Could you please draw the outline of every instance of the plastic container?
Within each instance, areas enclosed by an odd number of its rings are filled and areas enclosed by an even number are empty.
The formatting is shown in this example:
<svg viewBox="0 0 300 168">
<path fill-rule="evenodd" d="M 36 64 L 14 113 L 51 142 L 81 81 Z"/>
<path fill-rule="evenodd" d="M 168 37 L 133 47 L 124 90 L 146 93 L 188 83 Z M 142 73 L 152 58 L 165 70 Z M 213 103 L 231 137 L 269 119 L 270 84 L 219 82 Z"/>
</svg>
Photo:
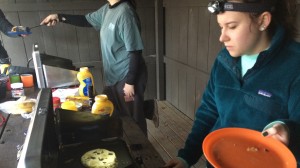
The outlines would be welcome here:
<svg viewBox="0 0 300 168">
<path fill-rule="evenodd" d="M 109 100 L 108 99 L 107 95 L 103 94 L 99 95 L 98 94 L 95 98 L 95 103 L 93 104 L 91 113 L 94 114 L 106 115 L 110 115 L 111 116 L 113 112 L 114 108 L 113 103 Z"/>
<path fill-rule="evenodd" d="M 60 108 L 61 102 L 60 103 L 60 98 L 58 97 L 54 97 L 52 98 L 53 102 L 53 110 L 57 110 L 55 109 Z"/>
<path fill-rule="evenodd" d="M 89 86 L 94 86 L 94 80 L 92 75 L 88 68 L 89 67 L 81 67 L 80 70 L 77 75 L 77 78 L 80 83 L 79 89 L 78 91 L 80 96 L 88 96 L 89 90 L 88 92 Z M 95 89 L 93 89 L 93 93 L 95 94 Z"/>
<path fill-rule="evenodd" d="M 23 83 L 12 83 L 11 86 L 11 90 L 12 98 L 21 98 L 19 97 L 24 96 L 24 92 Z"/>
</svg>

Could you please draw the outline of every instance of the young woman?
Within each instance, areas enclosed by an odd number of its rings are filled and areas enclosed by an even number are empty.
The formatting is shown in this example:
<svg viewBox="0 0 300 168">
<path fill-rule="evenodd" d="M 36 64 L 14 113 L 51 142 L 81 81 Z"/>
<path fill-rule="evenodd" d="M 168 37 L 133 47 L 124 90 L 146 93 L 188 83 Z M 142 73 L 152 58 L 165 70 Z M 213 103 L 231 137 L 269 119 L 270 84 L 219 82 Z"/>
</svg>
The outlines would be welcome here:
<svg viewBox="0 0 300 168">
<path fill-rule="evenodd" d="M 100 33 L 100 39 L 104 72 L 106 86 L 103 91 L 115 105 L 116 112 L 121 115 L 131 115 L 146 135 L 147 135 L 147 127 L 143 109 L 144 93 L 147 81 L 147 70 L 145 62 L 142 56 L 143 44 L 140 32 L 140 22 L 135 9 L 135 2 L 132 0 L 107 0 L 109 2 L 96 11 L 83 15 L 52 14 L 46 17 L 41 23 L 49 26 L 53 26 L 58 22 L 68 23 L 76 26 L 93 27 Z M 130 102 L 125 102 L 125 100 Z"/>
<path fill-rule="evenodd" d="M 214 63 L 209 81 L 206 89 L 203 95 L 201 104 L 196 113 L 193 127 L 185 143 L 185 147 L 178 152 L 178 157 L 168 162 L 166 167 L 174 167 L 178 168 L 189 167 L 196 163 L 203 153 L 202 148 L 202 143 L 205 137 L 211 132 L 218 129 L 226 127 L 235 127 L 246 128 L 261 131 L 264 136 L 271 136 L 286 145 L 292 152 L 296 158 L 299 168 L 300 160 L 300 66 L 300 44 L 293 40 L 296 34 L 295 24 L 296 0 L 232 0 L 228 1 L 218 0 L 210 3 L 208 9 L 217 16 L 217 21 L 220 27 L 221 33 L 219 41 L 223 43 L 224 47 L 219 53 Z"/>
</svg>

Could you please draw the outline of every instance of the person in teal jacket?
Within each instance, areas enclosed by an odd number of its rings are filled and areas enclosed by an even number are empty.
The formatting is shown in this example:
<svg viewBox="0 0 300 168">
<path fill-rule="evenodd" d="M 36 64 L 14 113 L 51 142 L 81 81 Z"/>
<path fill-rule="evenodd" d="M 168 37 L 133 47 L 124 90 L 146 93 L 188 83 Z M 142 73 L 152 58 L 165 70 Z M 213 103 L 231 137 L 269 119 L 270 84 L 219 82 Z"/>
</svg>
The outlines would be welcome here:
<svg viewBox="0 0 300 168">
<path fill-rule="evenodd" d="M 297 2 L 293 0 L 236 0 L 232 1 L 216 0 L 209 3 L 208 8 L 210 12 L 216 14 L 218 23 L 221 29 L 221 34 L 218 40 L 223 43 L 224 47 L 218 54 L 212 68 L 210 78 L 202 98 L 200 106 L 196 112 L 193 126 L 191 132 L 186 140 L 184 148 L 179 150 L 177 157 L 169 161 L 165 166 L 168 167 L 180 168 L 189 167 L 195 164 L 203 154 L 202 147 L 203 141 L 208 134 L 213 131 L 221 128 L 232 127 L 245 128 L 263 132 L 261 136 L 269 136 L 281 142 L 287 146 L 295 156 L 299 168 L 300 164 L 300 44 L 293 39 L 298 35 L 296 30 L 295 21 Z M 207 167 L 212 167 L 208 162 Z"/>
</svg>

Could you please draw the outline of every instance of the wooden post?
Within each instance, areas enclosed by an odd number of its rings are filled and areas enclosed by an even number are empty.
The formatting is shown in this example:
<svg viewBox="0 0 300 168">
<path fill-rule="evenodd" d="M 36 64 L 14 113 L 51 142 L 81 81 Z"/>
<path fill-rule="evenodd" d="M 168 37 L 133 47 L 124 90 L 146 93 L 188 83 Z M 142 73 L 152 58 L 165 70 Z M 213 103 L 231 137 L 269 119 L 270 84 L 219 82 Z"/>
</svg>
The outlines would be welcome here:
<svg viewBox="0 0 300 168">
<path fill-rule="evenodd" d="M 165 81 L 164 66 L 163 43 L 164 40 L 162 39 L 164 38 L 163 33 L 163 16 L 164 18 L 163 11 L 163 0 L 155 0 L 155 24 L 156 44 L 156 69 L 157 89 L 157 99 L 160 100 L 165 100 Z"/>
</svg>

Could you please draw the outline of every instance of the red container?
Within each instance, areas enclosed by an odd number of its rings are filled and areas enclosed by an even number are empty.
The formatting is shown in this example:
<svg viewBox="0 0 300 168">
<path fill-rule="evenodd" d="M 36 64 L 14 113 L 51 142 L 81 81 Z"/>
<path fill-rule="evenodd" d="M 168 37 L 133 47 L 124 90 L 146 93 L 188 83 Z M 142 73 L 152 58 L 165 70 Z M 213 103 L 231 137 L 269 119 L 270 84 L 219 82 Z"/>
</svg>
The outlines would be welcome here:
<svg viewBox="0 0 300 168">
<path fill-rule="evenodd" d="M 52 98 L 53 102 L 53 107 L 54 111 L 56 108 L 60 108 L 61 102 L 60 103 L 60 98 L 58 97 L 54 97 Z"/>
<path fill-rule="evenodd" d="M 6 88 L 9 92 L 11 90 L 11 86 L 10 79 L 9 76 L 6 84 Z"/>
</svg>

